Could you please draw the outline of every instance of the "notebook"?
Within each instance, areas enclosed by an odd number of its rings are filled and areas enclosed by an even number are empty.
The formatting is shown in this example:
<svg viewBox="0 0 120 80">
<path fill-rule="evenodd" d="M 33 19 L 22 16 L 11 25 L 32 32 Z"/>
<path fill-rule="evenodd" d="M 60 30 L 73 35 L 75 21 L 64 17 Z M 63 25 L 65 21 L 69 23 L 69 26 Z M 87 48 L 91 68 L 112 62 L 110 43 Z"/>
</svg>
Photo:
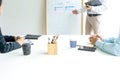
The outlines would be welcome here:
<svg viewBox="0 0 120 80">
<path fill-rule="evenodd" d="M 96 48 L 95 47 L 85 46 L 81 46 L 77 49 L 79 50 L 88 51 L 95 52 Z"/>
<path fill-rule="evenodd" d="M 31 34 L 27 34 L 25 37 L 25 39 L 37 39 L 42 35 L 37 35 Z"/>
</svg>

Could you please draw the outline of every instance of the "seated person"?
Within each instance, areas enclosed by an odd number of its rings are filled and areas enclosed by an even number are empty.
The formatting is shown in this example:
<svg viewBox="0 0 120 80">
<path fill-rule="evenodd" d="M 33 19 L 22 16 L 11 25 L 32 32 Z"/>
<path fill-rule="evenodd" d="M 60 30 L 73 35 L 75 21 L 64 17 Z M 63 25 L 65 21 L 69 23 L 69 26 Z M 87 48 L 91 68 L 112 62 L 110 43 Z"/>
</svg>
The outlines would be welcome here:
<svg viewBox="0 0 120 80">
<path fill-rule="evenodd" d="M 18 37 L 10 36 L 6 36 L 2 35 L 1 30 L 0 28 L 0 53 L 6 53 L 13 50 L 20 48 L 24 42 L 24 37 Z M 0 15 L 2 12 L 2 0 L 0 0 Z"/>
<path fill-rule="evenodd" d="M 116 38 L 103 39 L 98 35 L 92 35 L 89 39 L 91 43 L 91 44 L 95 45 L 95 46 L 103 51 L 116 56 L 120 56 L 120 35 Z"/>
<path fill-rule="evenodd" d="M 5 35 L 3 36 L 0 30 L 0 53 L 6 53 L 13 50 L 20 48 L 21 48 L 21 47 L 24 42 L 24 37 L 20 37 L 10 36 Z"/>
</svg>

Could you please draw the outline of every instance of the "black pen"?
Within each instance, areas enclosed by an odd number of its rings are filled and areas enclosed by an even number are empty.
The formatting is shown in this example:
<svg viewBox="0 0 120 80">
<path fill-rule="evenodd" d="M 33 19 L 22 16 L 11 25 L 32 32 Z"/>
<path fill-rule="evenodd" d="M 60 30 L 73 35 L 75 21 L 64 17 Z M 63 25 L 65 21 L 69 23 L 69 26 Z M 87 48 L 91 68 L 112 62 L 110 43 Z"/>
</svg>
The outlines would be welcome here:
<svg viewBox="0 0 120 80">
<path fill-rule="evenodd" d="M 48 44 L 50 44 L 50 38 L 48 36 Z"/>
<path fill-rule="evenodd" d="M 55 38 L 55 36 L 54 35 L 51 42 L 53 45 Z"/>
</svg>

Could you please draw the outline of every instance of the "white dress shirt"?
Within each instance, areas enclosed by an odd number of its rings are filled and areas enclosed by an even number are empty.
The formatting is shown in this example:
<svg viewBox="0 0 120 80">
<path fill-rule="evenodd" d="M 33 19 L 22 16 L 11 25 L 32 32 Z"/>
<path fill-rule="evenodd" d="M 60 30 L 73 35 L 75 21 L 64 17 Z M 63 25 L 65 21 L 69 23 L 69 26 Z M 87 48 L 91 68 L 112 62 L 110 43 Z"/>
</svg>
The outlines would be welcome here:
<svg viewBox="0 0 120 80">
<path fill-rule="evenodd" d="M 104 11 L 108 9 L 108 3 L 107 2 L 109 1 L 105 0 L 98 0 L 100 1 L 102 5 L 96 6 L 92 6 L 92 7 L 91 11 L 87 11 L 87 10 L 86 7 L 87 6 L 84 6 L 80 9 L 78 11 L 79 13 L 83 13 L 86 12 L 86 10 L 88 14 L 102 14 L 103 12 Z"/>
<path fill-rule="evenodd" d="M 105 0 L 98 0 L 100 1 L 102 5 L 96 6 L 92 6 L 92 7 L 91 11 L 88 11 L 89 14 L 102 14 L 103 12 L 104 11 L 108 9 L 108 5 L 107 2 L 109 1 Z"/>
</svg>

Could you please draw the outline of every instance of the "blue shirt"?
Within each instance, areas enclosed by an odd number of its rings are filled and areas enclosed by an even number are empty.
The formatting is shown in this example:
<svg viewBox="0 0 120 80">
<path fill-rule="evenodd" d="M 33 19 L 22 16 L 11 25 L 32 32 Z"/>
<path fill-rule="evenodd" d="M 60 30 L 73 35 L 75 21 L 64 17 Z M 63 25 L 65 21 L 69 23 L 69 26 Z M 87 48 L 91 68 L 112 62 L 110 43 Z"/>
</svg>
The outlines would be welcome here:
<svg viewBox="0 0 120 80">
<path fill-rule="evenodd" d="M 95 46 L 101 49 L 101 50 L 108 53 L 116 56 L 120 56 L 120 36 L 119 34 L 118 38 L 113 38 L 105 39 L 102 41 L 100 40 L 96 41 L 95 45 L 97 45 Z"/>
</svg>

